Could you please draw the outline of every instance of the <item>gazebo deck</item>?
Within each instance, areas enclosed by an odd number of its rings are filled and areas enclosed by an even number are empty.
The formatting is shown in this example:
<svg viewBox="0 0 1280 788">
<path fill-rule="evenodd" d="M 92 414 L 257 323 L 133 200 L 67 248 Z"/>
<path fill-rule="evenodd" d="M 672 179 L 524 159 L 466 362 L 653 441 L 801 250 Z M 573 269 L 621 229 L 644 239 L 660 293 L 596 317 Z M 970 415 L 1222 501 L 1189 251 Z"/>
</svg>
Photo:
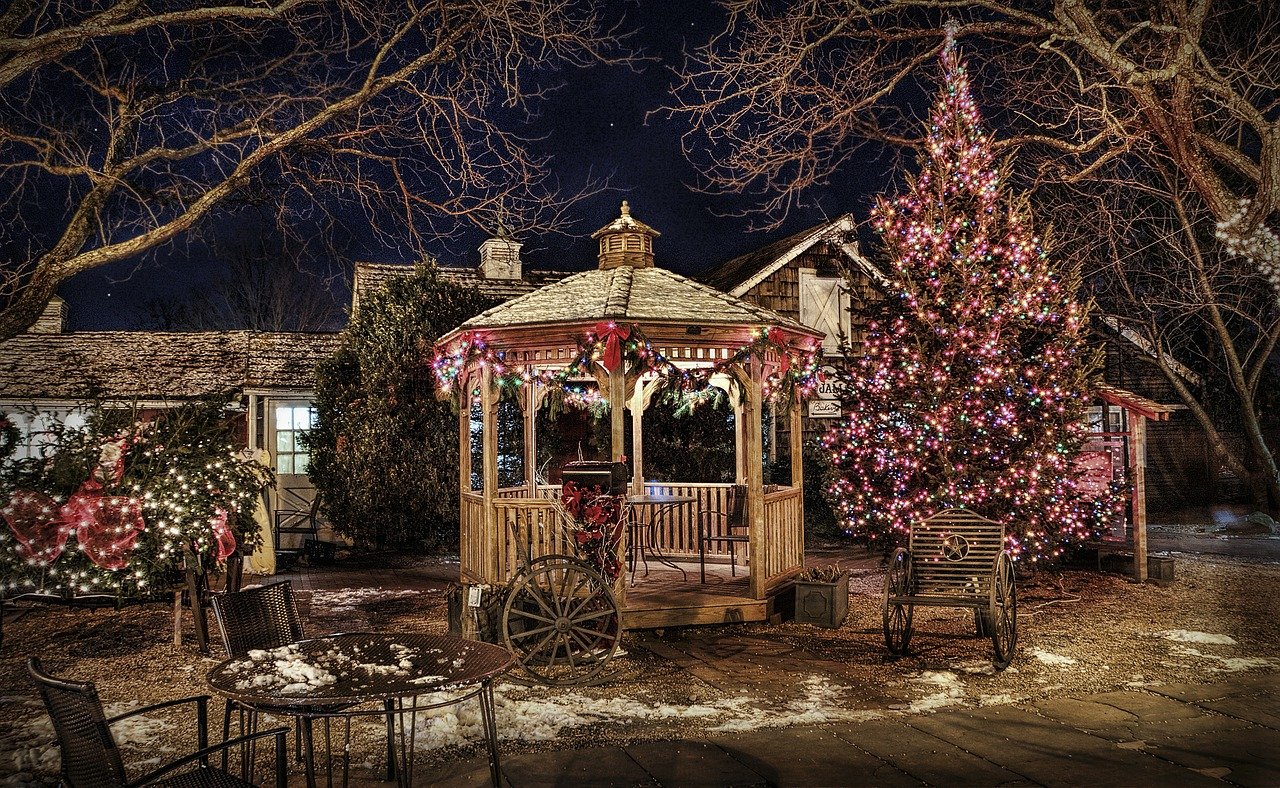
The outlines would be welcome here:
<svg viewBox="0 0 1280 788">
<path fill-rule="evenodd" d="M 700 583 L 698 563 L 677 563 L 688 575 L 687 581 L 680 571 L 651 562 L 650 571 L 646 577 L 643 567 L 638 568 L 635 585 L 627 585 L 623 621 L 625 629 L 641 629 L 698 624 L 711 624 L 767 621 L 771 599 L 752 599 L 748 574 L 740 566 L 737 577 L 730 576 L 730 567 L 725 564 L 707 564 L 707 583 Z"/>
</svg>

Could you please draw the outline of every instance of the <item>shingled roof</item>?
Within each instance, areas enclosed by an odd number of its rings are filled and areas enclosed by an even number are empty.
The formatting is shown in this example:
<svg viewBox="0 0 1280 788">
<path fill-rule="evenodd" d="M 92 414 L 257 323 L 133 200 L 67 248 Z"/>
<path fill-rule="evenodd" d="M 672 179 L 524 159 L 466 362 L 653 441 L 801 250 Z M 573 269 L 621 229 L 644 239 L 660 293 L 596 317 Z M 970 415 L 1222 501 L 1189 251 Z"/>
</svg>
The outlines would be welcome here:
<svg viewBox="0 0 1280 788">
<path fill-rule="evenodd" d="M 439 267 L 440 277 L 456 284 L 475 287 L 483 294 L 496 300 L 506 300 L 526 293 L 569 276 L 573 272 L 542 270 L 524 270 L 522 279 L 491 279 L 483 277 L 477 268 Z M 361 297 L 383 287 L 390 279 L 409 275 L 414 269 L 413 264 L 388 264 L 361 262 L 356 264 L 354 279 L 352 309 L 357 310 Z"/>
<path fill-rule="evenodd" d="M 757 284 L 817 243 L 825 241 L 834 243 L 848 255 L 851 262 L 861 268 L 876 281 L 883 280 L 883 274 L 861 255 L 856 244 L 850 237 L 856 226 L 851 214 L 846 214 L 834 220 L 814 226 L 776 241 L 754 251 L 726 261 L 699 277 L 700 281 L 736 296 L 741 296 Z"/>
<path fill-rule="evenodd" d="M 592 270 L 576 274 L 490 309 L 463 323 L 459 330 L 598 321 L 609 319 L 676 323 L 784 326 L 812 335 L 811 330 L 773 311 L 741 300 L 716 289 L 661 268 L 640 268 L 624 265 L 616 268 Z"/>
<path fill-rule="evenodd" d="M 190 332 L 94 331 L 88 332 L 25 334 L 0 343 L 0 398 L 78 400 L 93 396 L 115 399 L 159 400 L 184 398 L 233 387 L 267 390 L 306 390 L 314 387 L 315 364 L 334 351 L 340 338 L 334 333 L 272 333 L 245 331 Z"/>
</svg>

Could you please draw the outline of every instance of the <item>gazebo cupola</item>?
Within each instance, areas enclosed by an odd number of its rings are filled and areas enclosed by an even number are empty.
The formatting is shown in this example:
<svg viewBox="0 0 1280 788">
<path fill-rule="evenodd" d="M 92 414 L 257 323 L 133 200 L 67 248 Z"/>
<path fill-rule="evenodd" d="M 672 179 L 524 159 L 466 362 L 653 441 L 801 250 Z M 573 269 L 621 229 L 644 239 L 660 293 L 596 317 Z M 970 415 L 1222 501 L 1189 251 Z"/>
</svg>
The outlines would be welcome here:
<svg viewBox="0 0 1280 788">
<path fill-rule="evenodd" d="M 629 203 L 624 200 L 621 205 L 620 216 L 594 233 L 591 237 L 599 240 L 598 267 L 601 271 L 625 265 L 637 268 L 650 268 L 654 266 L 653 241 L 660 233 L 631 216 Z"/>
</svg>

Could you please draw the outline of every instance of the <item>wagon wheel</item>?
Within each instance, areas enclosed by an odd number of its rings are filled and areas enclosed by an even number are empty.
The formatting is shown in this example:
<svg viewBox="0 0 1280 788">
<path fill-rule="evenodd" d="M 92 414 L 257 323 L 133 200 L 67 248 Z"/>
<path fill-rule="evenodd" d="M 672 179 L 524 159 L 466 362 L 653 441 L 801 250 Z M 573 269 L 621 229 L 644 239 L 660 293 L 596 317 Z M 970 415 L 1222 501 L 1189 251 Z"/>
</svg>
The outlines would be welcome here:
<svg viewBox="0 0 1280 788">
<path fill-rule="evenodd" d="M 886 578 L 885 595 L 882 611 L 885 642 L 890 652 L 894 654 L 906 654 L 912 630 L 913 605 L 891 602 L 891 597 L 901 597 L 909 594 L 911 583 L 911 567 L 910 554 L 904 549 L 900 548 L 892 557 Z"/>
<path fill-rule="evenodd" d="M 502 625 L 505 645 L 514 654 L 524 671 L 541 683 L 552 685 L 580 684 L 596 675 L 616 652 L 621 638 L 619 609 L 608 585 L 597 571 L 581 560 L 566 555 L 546 555 L 533 560 L 514 580 L 503 608 Z"/>
<path fill-rule="evenodd" d="M 1017 609 L 1015 576 L 1012 560 L 1007 552 L 1001 552 L 998 557 L 993 572 L 990 610 L 987 614 L 991 623 L 990 630 L 994 648 L 994 666 L 1001 671 L 1010 664 L 1015 654 L 1017 638 Z"/>
</svg>

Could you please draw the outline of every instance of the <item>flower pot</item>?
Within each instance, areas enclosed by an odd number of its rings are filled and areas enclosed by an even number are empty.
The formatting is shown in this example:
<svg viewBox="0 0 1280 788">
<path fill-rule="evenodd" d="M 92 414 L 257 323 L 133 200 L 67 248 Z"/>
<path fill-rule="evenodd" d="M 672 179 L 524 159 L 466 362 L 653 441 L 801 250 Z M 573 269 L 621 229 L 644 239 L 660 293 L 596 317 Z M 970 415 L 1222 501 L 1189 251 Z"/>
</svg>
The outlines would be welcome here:
<svg viewBox="0 0 1280 788">
<path fill-rule="evenodd" d="M 830 628 L 838 628 L 843 624 L 848 612 L 849 595 L 848 588 L 848 572 L 843 572 L 835 581 L 822 581 L 798 580 L 794 582 L 795 594 L 795 621 Z"/>
</svg>

